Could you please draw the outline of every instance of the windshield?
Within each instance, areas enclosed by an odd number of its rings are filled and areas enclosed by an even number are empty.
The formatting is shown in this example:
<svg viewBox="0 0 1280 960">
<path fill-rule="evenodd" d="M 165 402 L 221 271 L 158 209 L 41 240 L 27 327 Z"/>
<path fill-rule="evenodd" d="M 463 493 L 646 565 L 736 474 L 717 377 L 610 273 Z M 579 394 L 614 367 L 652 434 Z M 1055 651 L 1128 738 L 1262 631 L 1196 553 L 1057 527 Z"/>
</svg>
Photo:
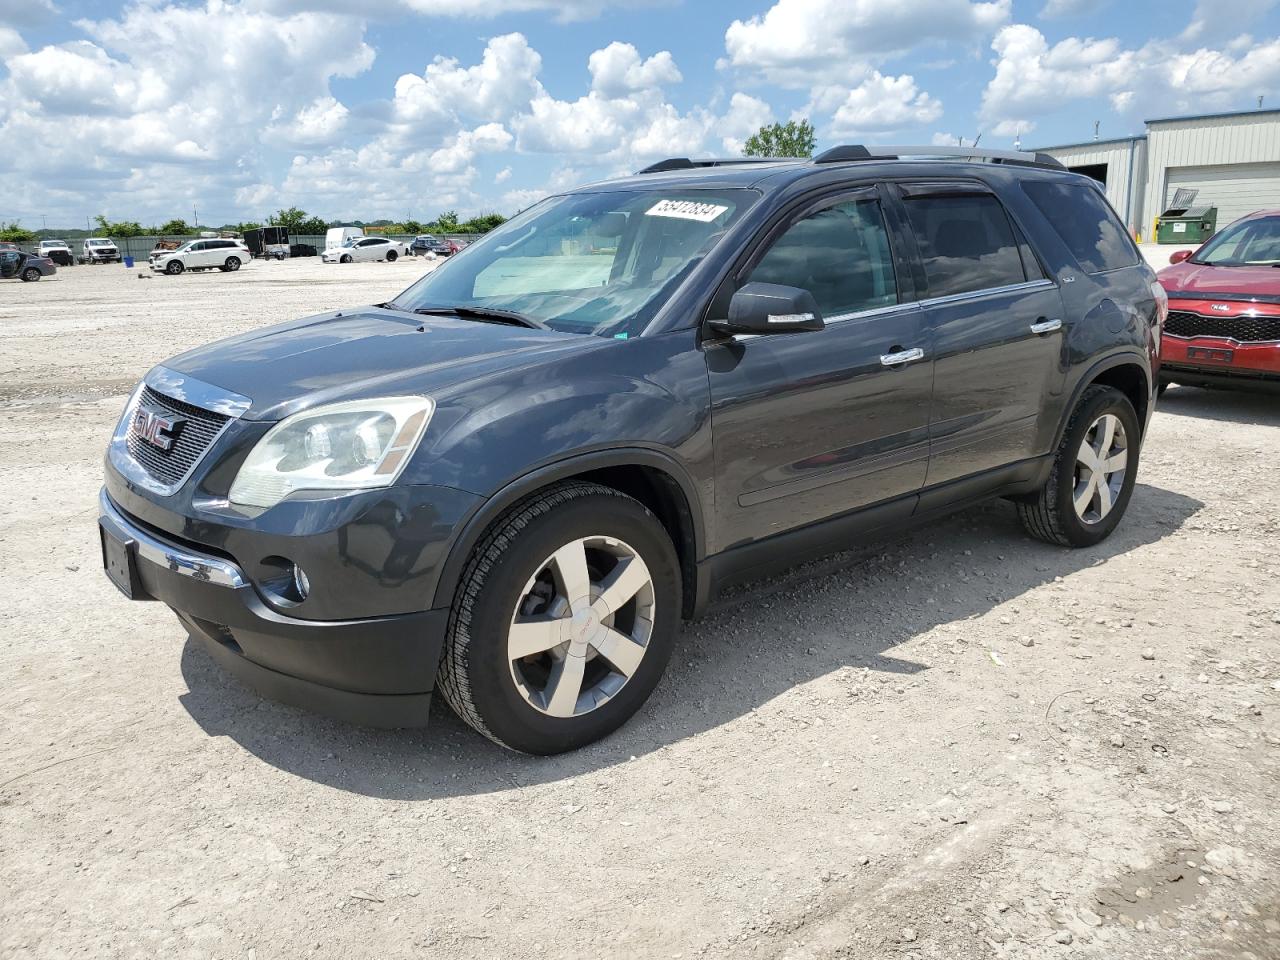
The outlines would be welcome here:
<svg viewBox="0 0 1280 960">
<path fill-rule="evenodd" d="M 1194 263 L 1221 266 L 1263 266 L 1280 264 L 1280 216 L 1267 216 L 1235 223 L 1213 238 L 1190 260 Z"/>
<path fill-rule="evenodd" d="M 88 241 L 90 246 L 108 246 L 112 245 L 110 240 L 93 239 Z"/>
<path fill-rule="evenodd" d="M 64 248 L 67 246 L 64 241 L 56 240 L 45 241 L 43 245 L 50 248 Z"/>
<path fill-rule="evenodd" d="M 352 247 L 365 238 L 361 237 L 348 238 L 348 239 L 344 241 L 342 245 L 345 247 Z"/>
<path fill-rule="evenodd" d="M 711 249 L 727 229 L 759 198 L 749 190 L 673 190 L 654 190 L 574 194 L 546 199 L 478 240 L 397 297 L 394 306 L 407 310 L 461 306 L 479 307 L 516 312 L 555 330 L 623 338 L 640 333 L 677 285 Z"/>
</svg>

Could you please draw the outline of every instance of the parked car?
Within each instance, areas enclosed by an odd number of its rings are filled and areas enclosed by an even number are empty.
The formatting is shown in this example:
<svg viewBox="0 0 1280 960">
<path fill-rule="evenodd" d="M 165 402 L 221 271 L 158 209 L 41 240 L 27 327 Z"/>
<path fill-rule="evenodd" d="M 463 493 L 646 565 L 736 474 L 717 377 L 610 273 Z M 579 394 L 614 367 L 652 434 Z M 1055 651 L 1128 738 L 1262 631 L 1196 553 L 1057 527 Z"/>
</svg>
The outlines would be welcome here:
<svg viewBox="0 0 1280 960">
<path fill-rule="evenodd" d="M 97 264 L 101 263 L 122 262 L 122 254 L 113 241 L 105 238 L 89 238 L 84 240 L 82 246 L 81 263 Z"/>
<path fill-rule="evenodd" d="M 186 242 L 174 250 L 154 249 L 149 259 L 149 268 L 153 271 L 176 275 L 188 270 L 194 271 L 216 269 L 226 272 L 238 271 L 242 264 L 250 260 L 249 252 L 242 242 L 231 239 L 200 239 Z"/>
<path fill-rule="evenodd" d="M 342 246 L 325 250 L 321 256 L 324 263 L 347 263 L 365 261 L 382 261 L 393 262 L 408 253 L 408 246 L 402 241 L 393 240 L 383 237 L 361 237 L 348 239 Z"/>
<path fill-rule="evenodd" d="M 64 240 L 51 239 L 40 241 L 36 251 L 38 255 L 52 260 L 55 264 L 69 267 L 74 264 L 74 257 L 68 244 Z"/>
<path fill-rule="evenodd" d="M 1161 346 L 1161 387 L 1173 384 L 1280 389 L 1280 210 L 1257 211 L 1230 224 L 1195 251 L 1177 251 L 1171 257 L 1171 264 L 1158 275 L 1170 298 L 1169 316 Z"/>
<path fill-rule="evenodd" d="M 20 247 L 17 243 L 8 241 L 0 241 L 0 251 L 20 251 Z"/>
<path fill-rule="evenodd" d="M 11 249 L 0 249 L 0 279 L 20 278 L 23 282 L 35 282 L 46 276 L 53 276 L 56 272 L 56 266 L 50 258 Z"/>
<path fill-rule="evenodd" d="M 364 238 L 363 228 L 358 227 L 333 227 L 326 230 L 325 249 L 336 249 L 345 245 L 350 240 Z"/>
<path fill-rule="evenodd" d="M 448 238 L 440 238 L 430 235 L 426 235 L 415 238 L 413 242 L 413 251 L 419 255 L 432 254 L 438 257 L 449 257 L 462 249 L 462 244 Z"/>
<path fill-rule="evenodd" d="M 1154 396 L 1165 294 L 1097 186 L 1043 155 L 937 147 L 916 150 L 937 159 L 898 159 L 908 148 L 836 147 L 810 161 L 665 161 L 635 176 L 550 197 L 475 242 L 467 257 L 427 275 L 384 305 L 345 308 L 198 348 L 151 369 L 129 399 L 109 447 L 100 523 L 107 574 L 128 597 L 164 601 L 215 659 L 265 695 L 376 726 L 424 725 L 434 689 L 477 731 L 515 750 L 547 754 L 580 746 L 614 731 L 644 703 L 662 675 L 681 619 L 698 615 L 722 586 L 992 497 L 1011 497 L 1029 534 L 1061 546 L 1091 547 L 1116 529 L 1131 497 Z M 581 255 L 607 236 L 612 255 Z"/>
</svg>

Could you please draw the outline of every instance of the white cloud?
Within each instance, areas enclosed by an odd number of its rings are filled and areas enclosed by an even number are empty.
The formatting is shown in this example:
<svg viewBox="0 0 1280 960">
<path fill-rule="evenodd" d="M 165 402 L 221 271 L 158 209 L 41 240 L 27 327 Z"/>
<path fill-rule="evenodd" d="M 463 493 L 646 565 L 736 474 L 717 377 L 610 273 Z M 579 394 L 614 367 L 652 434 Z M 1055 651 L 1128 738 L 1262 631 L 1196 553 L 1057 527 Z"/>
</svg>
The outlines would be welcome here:
<svg viewBox="0 0 1280 960">
<path fill-rule="evenodd" d="M 385 0 L 362 12 L 372 17 L 388 17 L 407 13 L 438 18 L 489 20 L 505 14 L 552 12 L 558 22 L 572 22 L 597 18 L 608 9 L 652 6 L 671 0 L 467 0 L 463 2 L 449 2 L 445 0 Z M 352 4 L 347 0 L 248 0 L 251 7 L 277 14 L 291 14 L 301 12 L 351 12 Z"/>
<path fill-rule="evenodd" d="M 322 96 L 300 109 L 287 123 L 274 125 L 267 130 L 267 136 L 279 137 L 292 143 L 300 145 L 332 143 L 345 126 L 349 115 L 348 108 L 331 96 Z"/>
<path fill-rule="evenodd" d="M 509 180 L 512 175 L 512 168 L 509 166 L 502 168 L 494 177 L 492 181 L 496 184 L 501 184 Z"/>
<path fill-rule="evenodd" d="M 588 68 L 592 78 L 592 89 L 607 97 L 620 97 L 637 91 L 680 82 L 683 78 L 669 51 L 662 51 L 643 61 L 636 49 L 632 44 L 615 41 L 604 48 L 591 53 L 588 62 Z"/>
<path fill-rule="evenodd" d="M 1244 106 L 1254 95 L 1280 91 L 1280 37 L 1234 51 L 1206 48 L 1183 50 L 1173 41 L 1155 39 L 1138 48 L 1127 48 L 1117 39 L 1067 38 L 1051 46 L 1039 31 L 1027 25 L 1011 25 L 998 32 L 991 45 L 997 55 L 995 74 L 984 91 L 981 112 L 984 123 L 1010 129 L 1019 124 L 1027 131 L 1034 119 L 1066 109 L 1075 111 L 1077 101 L 1104 98 L 1113 110 L 1126 118 L 1128 127 L 1152 113 L 1203 112 Z"/>
<path fill-rule="evenodd" d="M 902 54 L 925 43 L 980 40 L 990 35 L 1011 18 L 1012 0 L 980 2 L 961 0 L 779 0 L 762 15 L 732 22 L 724 34 L 728 64 L 748 74 L 791 86 L 807 86 L 851 68 L 861 69 Z"/>
<path fill-rule="evenodd" d="M 1047 19 L 1075 16 L 1081 16 L 1098 12 L 1109 0 L 1047 0 L 1040 13 L 1040 17 Z"/>
<path fill-rule="evenodd" d="M 27 52 L 27 45 L 16 29 L 6 26 L 0 26 L 0 60 L 7 69 L 9 59 L 23 53 Z"/>
<path fill-rule="evenodd" d="M 918 88 L 911 75 L 887 76 L 873 69 L 862 82 L 853 88 L 827 87 L 815 89 L 806 113 L 833 111 L 828 135 L 839 139 L 871 134 L 896 132 L 905 128 L 930 124 L 942 117 L 942 103 Z"/>
<path fill-rule="evenodd" d="M 1184 41 L 1206 41 L 1228 37 L 1247 27 L 1262 18 L 1276 6 L 1277 0 L 1197 0 L 1192 18 L 1182 35 Z"/>
<path fill-rule="evenodd" d="M 455 58 L 438 57 L 424 71 L 425 92 L 440 104 L 448 104 L 450 108 L 461 115 L 490 120 L 503 120 L 531 99 L 541 89 L 536 79 L 542 64 L 540 55 L 530 47 L 523 34 L 513 33 L 491 39 L 487 44 L 480 64 L 463 69 Z"/>
<path fill-rule="evenodd" d="M 734 156 L 742 154 L 746 139 L 763 127 L 774 122 L 774 114 L 768 103 L 756 97 L 739 92 L 732 94 L 728 110 L 720 119 L 716 127 L 716 132 L 721 138 L 721 143 L 727 154 Z"/>
</svg>

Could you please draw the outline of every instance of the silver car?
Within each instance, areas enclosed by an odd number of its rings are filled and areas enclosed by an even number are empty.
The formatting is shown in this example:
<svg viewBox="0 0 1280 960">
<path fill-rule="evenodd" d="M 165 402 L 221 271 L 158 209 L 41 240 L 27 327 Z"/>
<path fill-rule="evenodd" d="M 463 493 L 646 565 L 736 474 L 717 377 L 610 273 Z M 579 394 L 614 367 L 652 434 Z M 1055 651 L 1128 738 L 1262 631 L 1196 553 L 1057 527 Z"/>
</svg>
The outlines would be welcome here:
<svg viewBox="0 0 1280 960">
<path fill-rule="evenodd" d="M 53 276 L 58 268 L 49 258 L 14 250 L 0 250 L 0 279 L 20 278 L 23 282 L 35 282 L 46 276 Z"/>
</svg>

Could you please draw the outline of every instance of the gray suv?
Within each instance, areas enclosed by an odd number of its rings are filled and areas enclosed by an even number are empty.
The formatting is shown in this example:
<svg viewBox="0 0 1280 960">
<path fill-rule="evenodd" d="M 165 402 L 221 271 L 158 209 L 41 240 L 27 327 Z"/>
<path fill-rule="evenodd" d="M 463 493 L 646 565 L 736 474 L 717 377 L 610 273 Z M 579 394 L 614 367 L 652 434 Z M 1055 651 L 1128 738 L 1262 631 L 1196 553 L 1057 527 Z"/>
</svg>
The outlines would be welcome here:
<svg viewBox="0 0 1280 960">
<path fill-rule="evenodd" d="M 339 310 L 256 331 L 182 354 L 150 370 L 129 399 L 107 453 L 100 526 L 105 571 L 129 598 L 164 602 L 214 658 L 264 696 L 373 726 L 423 726 L 435 689 L 477 731 L 515 750 L 549 754 L 589 743 L 617 729 L 647 700 L 667 664 L 681 620 L 696 617 L 723 586 L 996 496 L 1013 500 L 1029 534 L 1066 547 L 1092 546 L 1110 534 L 1126 512 L 1152 407 L 1166 297 L 1096 185 L 1042 155 L 965 149 L 843 146 L 809 160 L 667 160 L 630 177 L 554 195 L 513 218 L 386 303 Z"/>
</svg>

